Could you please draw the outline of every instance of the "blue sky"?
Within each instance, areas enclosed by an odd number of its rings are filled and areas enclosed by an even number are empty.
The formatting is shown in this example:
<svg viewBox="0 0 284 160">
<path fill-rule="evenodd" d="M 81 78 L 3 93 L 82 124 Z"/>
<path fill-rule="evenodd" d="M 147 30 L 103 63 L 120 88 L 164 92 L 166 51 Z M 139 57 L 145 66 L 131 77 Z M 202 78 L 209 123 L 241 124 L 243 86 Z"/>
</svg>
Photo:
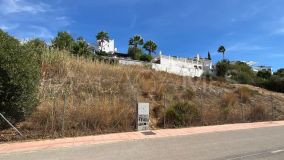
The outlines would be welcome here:
<svg viewBox="0 0 284 160">
<path fill-rule="evenodd" d="M 165 54 L 186 57 L 192 57 L 199 53 L 204 56 L 210 51 L 215 61 L 221 59 L 222 55 L 216 52 L 218 46 L 223 44 L 227 49 L 226 58 L 233 60 L 252 60 L 258 62 L 259 65 L 269 65 L 276 69 L 284 66 L 284 12 L 283 8 L 284 4 L 284 0 L 106 0 L 102 1 L 96 0 L 28 0 L 0 0 L 0 28 L 6 31 L 20 39 L 26 39 L 37 37 L 50 41 L 55 36 L 58 31 L 69 31 L 74 37 L 82 36 L 90 42 L 94 43 L 96 33 L 102 30 L 109 32 L 110 36 L 114 39 L 118 50 L 122 52 L 126 52 L 128 47 L 128 41 L 130 37 L 136 34 L 142 35 L 145 40 L 153 40 L 158 43 L 159 49 Z"/>
</svg>

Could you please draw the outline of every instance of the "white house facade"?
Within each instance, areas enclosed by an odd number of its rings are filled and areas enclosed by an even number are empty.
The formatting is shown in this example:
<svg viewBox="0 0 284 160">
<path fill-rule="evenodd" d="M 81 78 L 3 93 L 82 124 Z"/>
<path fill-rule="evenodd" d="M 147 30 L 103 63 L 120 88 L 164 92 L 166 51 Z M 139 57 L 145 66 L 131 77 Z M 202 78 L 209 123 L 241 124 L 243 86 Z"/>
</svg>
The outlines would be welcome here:
<svg viewBox="0 0 284 160">
<path fill-rule="evenodd" d="M 153 69 L 157 71 L 163 71 L 174 74 L 182 76 L 199 77 L 201 77 L 203 73 L 208 72 L 210 72 L 212 69 L 212 61 L 207 59 L 201 58 L 200 57 L 198 54 L 196 58 L 180 58 L 168 56 L 160 55 L 157 58 L 157 63 L 152 63 L 152 69 Z"/>
<path fill-rule="evenodd" d="M 253 66 L 253 71 L 257 72 L 264 71 L 271 72 L 269 73 L 273 74 L 273 68 L 269 66 L 255 66 L 254 68 Z"/>
<path fill-rule="evenodd" d="M 114 41 L 114 40 L 105 41 L 102 43 L 98 40 L 96 45 L 95 47 L 97 51 L 103 51 L 109 54 L 115 54 L 113 53 L 117 52 L 117 48 L 115 48 Z"/>
</svg>

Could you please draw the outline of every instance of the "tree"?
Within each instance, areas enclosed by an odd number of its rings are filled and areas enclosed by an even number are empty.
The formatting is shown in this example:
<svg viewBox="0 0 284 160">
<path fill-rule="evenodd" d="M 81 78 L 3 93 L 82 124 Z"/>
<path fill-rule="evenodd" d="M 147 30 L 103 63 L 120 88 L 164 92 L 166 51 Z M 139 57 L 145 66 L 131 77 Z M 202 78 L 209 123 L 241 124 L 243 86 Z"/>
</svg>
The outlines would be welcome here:
<svg viewBox="0 0 284 160">
<path fill-rule="evenodd" d="M 26 45 L 21 45 L 19 41 L 13 37 L 10 36 L 6 33 L 0 30 L 0 92 L 0 111 L 7 119 L 13 123 L 19 122 L 24 119 L 26 115 L 30 114 L 37 104 L 37 87 L 39 83 L 40 72 L 39 67 L 38 53 L 36 53 L 36 50 L 31 49 Z M 5 128 L 5 122 L 1 121 L 0 117 L 0 128 Z"/>
<path fill-rule="evenodd" d="M 143 38 L 139 35 L 136 35 L 132 38 L 130 38 L 129 43 L 129 45 L 135 48 L 139 48 L 137 47 L 144 44 L 144 42 Z"/>
<path fill-rule="evenodd" d="M 104 42 L 107 41 L 108 43 L 110 38 L 107 32 L 102 31 L 98 33 L 96 37 L 96 38 L 99 42 L 100 49 L 101 53 L 103 50 Z"/>
<path fill-rule="evenodd" d="M 229 61 L 223 60 L 224 61 L 219 61 L 216 65 L 216 72 L 217 76 L 224 77 L 225 77 L 229 69 L 230 65 Z"/>
<path fill-rule="evenodd" d="M 36 39 L 33 39 L 27 42 L 26 45 L 30 46 L 37 49 L 42 49 L 40 50 L 47 48 L 47 45 L 45 41 L 38 38 L 34 38 Z"/>
<path fill-rule="evenodd" d="M 237 61 L 239 62 L 233 63 L 235 64 L 230 64 L 229 69 L 229 71 L 228 71 L 231 76 L 230 78 L 233 80 L 237 81 L 238 83 L 245 84 L 251 84 L 255 82 L 256 76 L 251 67 L 247 64 L 243 62 Z"/>
<path fill-rule="evenodd" d="M 209 51 L 208 53 L 208 57 L 207 58 L 208 60 L 212 60 L 211 57 L 211 55 Z"/>
<path fill-rule="evenodd" d="M 265 79 L 269 79 L 272 75 L 270 71 L 260 71 L 257 73 L 257 77 Z"/>
<path fill-rule="evenodd" d="M 94 48 L 90 45 L 88 44 L 86 40 L 85 40 L 81 37 L 79 37 L 74 43 L 72 47 L 71 53 L 75 55 L 84 56 L 84 57 L 88 57 L 92 56 L 94 52 Z"/>
<path fill-rule="evenodd" d="M 282 69 L 278 69 L 277 72 L 274 73 L 274 75 L 276 75 L 280 77 L 284 77 L 284 68 L 280 68 Z"/>
<path fill-rule="evenodd" d="M 143 38 L 139 35 L 136 35 L 132 38 L 130 38 L 129 43 L 128 55 L 133 59 L 135 60 L 139 60 L 142 55 L 144 54 L 142 50 L 139 48 L 137 47 L 144 44 L 144 42 Z"/>
<path fill-rule="evenodd" d="M 223 54 L 223 59 L 224 61 L 224 56 L 226 51 L 225 47 L 222 45 L 218 48 L 217 52 L 218 50 L 218 52 Z"/>
<path fill-rule="evenodd" d="M 128 54 L 132 59 L 136 60 L 140 60 L 140 57 L 145 54 L 143 52 L 140 48 L 131 47 L 130 46 L 128 50 Z"/>
<path fill-rule="evenodd" d="M 147 41 L 144 45 L 143 48 L 149 52 L 149 56 L 150 55 L 157 50 L 157 44 L 154 42 L 150 40 L 151 41 Z"/>
<path fill-rule="evenodd" d="M 58 32 L 57 36 L 52 40 L 52 45 L 53 47 L 58 49 L 61 50 L 69 50 L 69 52 L 72 48 L 72 44 L 73 46 L 74 41 L 73 37 L 67 32 Z"/>
</svg>

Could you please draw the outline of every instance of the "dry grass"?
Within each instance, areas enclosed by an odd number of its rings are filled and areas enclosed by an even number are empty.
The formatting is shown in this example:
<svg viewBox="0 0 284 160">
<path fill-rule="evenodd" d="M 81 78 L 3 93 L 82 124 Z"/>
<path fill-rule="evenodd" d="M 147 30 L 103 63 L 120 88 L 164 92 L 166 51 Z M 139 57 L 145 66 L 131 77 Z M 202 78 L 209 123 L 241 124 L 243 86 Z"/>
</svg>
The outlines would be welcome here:
<svg viewBox="0 0 284 160">
<path fill-rule="evenodd" d="M 241 87 L 238 89 L 238 93 L 241 100 L 241 102 L 246 103 L 248 103 L 253 94 L 253 91 L 246 87 Z"/>
</svg>

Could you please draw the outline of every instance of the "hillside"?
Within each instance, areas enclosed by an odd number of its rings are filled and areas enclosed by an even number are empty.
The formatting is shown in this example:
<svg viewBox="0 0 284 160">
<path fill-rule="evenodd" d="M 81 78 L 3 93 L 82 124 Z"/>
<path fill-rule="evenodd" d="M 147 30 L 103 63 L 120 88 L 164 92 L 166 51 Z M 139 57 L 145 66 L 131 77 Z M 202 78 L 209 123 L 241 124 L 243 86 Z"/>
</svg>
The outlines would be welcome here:
<svg viewBox="0 0 284 160">
<path fill-rule="evenodd" d="M 178 76 L 162 72 L 156 72 L 146 67 L 132 66 L 122 66 L 114 64 L 108 64 L 71 56 L 67 53 L 52 51 L 47 51 L 42 55 L 41 72 L 41 77 L 38 96 L 40 102 L 38 106 L 31 116 L 17 126 L 26 138 L 53 138 L 63 136 L 77 136 L 115 132 L 130 131 L 135 130 L 135 112 L 137 102 L 149 102 L 151 109 L 151 126 L 153 129 L 167 127 L 181 127 L 257 121 L 271 120 L 273 115 L 274 120 L 284 119 L 284 94 L 280 93 L 276 93 L 248 85 L 230 84 L 221 80 L 191 78 Z M 20 138 L 11 130 L 5 130 L 0 132 L 2 141 L 6 141 Z M 185 106 L 189 109 L 185 110 L 176 107 L 172 107 L 176 104 L 180 106 Z"/>
</svg>

